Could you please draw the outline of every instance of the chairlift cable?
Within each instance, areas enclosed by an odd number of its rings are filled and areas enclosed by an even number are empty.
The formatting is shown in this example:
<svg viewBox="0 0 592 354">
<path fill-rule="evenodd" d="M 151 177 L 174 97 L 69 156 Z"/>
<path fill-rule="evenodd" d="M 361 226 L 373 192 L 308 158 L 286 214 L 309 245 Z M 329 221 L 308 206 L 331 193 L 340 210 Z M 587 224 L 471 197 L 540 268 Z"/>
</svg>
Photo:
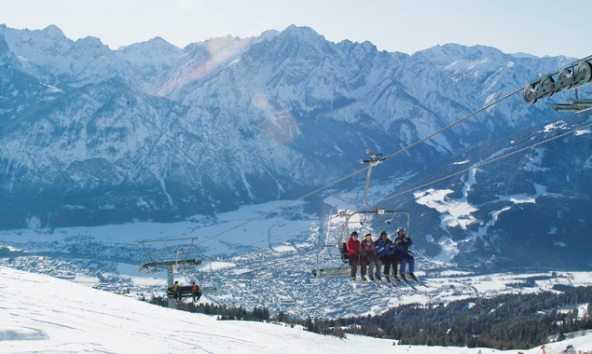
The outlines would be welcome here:
<svg viewBox="0 0 592 354">
<path fill-rule="evenodd" d="M 206 238 L 202 241 L 196 244 L 201 244 L 216 238 L 229 232 L 245 225 L 259 219 L 269 215 L 290 205 L 296 202 L 304 199 L 321 191 L 341 182 L 354 176 L 355 175 L 360 173 L 369 167 L 365 167 L 330 183 L 302 196 L 288 202 L 269 211 L 235 226 L 213 236 Z"/>
<path fill-rule="evenodd" d="M 213 236 L 209 237 L 198 243 L 198 245 L 214 239 L 227 233 L 273 213 L 286 207 L 296 202 L 304 199 L 356 175 L 368 169 L 371 166 L 366 166 L 343 177 L 304 195 L 286 203 L 260 215 L 228 229 Z M 437 131 L 421 139 L 394 153 L 383 158 L 383 161 L 391 158 L 431 138 L 477 114 L 489 108 L 518 93 L 523 91 L 526 86 L 524 86 L 503 97 L 460 119 Z"/>
<path fill-rule="evenodd" d="M 522 87 L 512 92 L 497 100 L 492 102 L 473 112 L 434 132 L 427 136 L 412 143 L 396 152 L 378 160 L 374 163 L 370 163 L 367 167 L 362 168 L 302 196 L 258 216 L 250 219 L 213 236 L 204 239 L 200 244 L 212 240 L 238 228 L 269 215 L 290 205 L 296 202 L 304 199 L 354 176 L 366 170 L 370 171 L 374 165 L 380 163 L 398 155 L 429 139 L 492 107 L 520 92 L 524 92 L 531 84 Z M 438 182 L 443 180 L 481 167 L 486 165 L 544 144 L 575 132 L 576 131 L 592 126 L 591 123 L 573 130 L 542 141 L 512 152 L 470 167 L 466 169 L 427 183 L 415 188 L 406 190 L 406 191 L 392 195 L 382 200 L 382 202 Z M 272 238 L 270 234 L 267 238 L 269 240 Z M 299 229 L 310 226 L 307 225 L 297 229 Z M 275 235 L 273 238 L 279 237 L 281 235 Z M 262 241 L 257 241 L 251 244 L 257 243 Z M 371 162 L 367 161 L 362 160 L 362 162 Z M 372 158 L 374 154 L 370 153 Z M 287 232 L 289 233 L 295 230 Z"/>
<path fill-rule="evenodd" d="M 452 123 L 429 135 L 421 139 L 394 153 L 383 158 L 383 161 L 391 158 L 398 155 L 403 152 L 433 137 L 454 126 L 479 113 L 492 107 L 514 95 L 522 91 L 528 86 L 524 86 L 501 98 L 485 106 L 478 110 L 473 112 L 462 118 Z"/>
<path fill-rule="evenodd" d="M 406 190 L 402 192 L 392 195 L 379 201 L 379 203 L 384 202 L 389 200 L 414 191 L 442 181 L 447 179 L 467 172 L 471 170 L 477 169 L 494 162 L 507 158 L 511 156 L 539 146 L 574 133 L 585 128 L 592 127 L 592 123 L 589 123 L 558 135 L 530 145 L 520 149 L 497 157 L 483 162 L 473 166 L 426 183 Z M 271 236 L 272 239 L 309 227 L 311 225 L 307 225 L 279 234 Z M 251 246 L 269 239 L 269 237 L 265 238 L 246 245 L 244 246 Z"/>
<path fill-rule="evenodd" d="M 423 184 L 406 190 L 402 192 L 395 194 L 381 200 L 383 202 L 394 198 L 414 191 L 442 181 L 451 177 L 465 173 L 471 170 L 477 169 L 489 164 L 495 162 L 536 147 L 566 136 L 574 133 L 585 128 L 592 127 L 592 123 L 589 123 L 558 135 L 530 145 L 515 151 L 505 154 L 499 156 L 462 170 Z"/>
</svg>

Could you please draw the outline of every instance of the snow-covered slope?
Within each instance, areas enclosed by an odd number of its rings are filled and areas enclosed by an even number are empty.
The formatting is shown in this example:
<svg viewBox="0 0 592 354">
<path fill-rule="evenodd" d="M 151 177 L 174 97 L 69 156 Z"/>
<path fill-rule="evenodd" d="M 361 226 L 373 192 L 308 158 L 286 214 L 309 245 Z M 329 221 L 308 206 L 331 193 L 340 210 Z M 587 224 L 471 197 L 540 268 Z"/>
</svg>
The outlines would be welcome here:
<svg viewBox="0 0 592 354">
<path fill-rule="evenodd" d="M 429 347 L 415 346 L 393 347 L 393 341 L 350 335 L 344 340 L 310 333 L 299 328 L 291 328 L 281 325 L 251 322 L 219 321 L 213 317 L 160 307 L 126 297 L 108 293 L 46 276 L 0 267 L 0 315 L 3 320 L 0 324 L 0 352 L 5 353 L 75 353 L 94 352 L 125 353 L 335 353 L 361 353 L 371 348 L 374 353 L 400 352 L 429 354 L 494 352 L 499 353 L 513 353 L 517 351 L 500 351 L 482 348 Z M 580 351 L 592 350 L 592 334 L 547 345 L 547 349 L 558 351 L 570 344 Z M 538 353 L 539 348 L 521 351 L 530 354 Z"/>
</svg>

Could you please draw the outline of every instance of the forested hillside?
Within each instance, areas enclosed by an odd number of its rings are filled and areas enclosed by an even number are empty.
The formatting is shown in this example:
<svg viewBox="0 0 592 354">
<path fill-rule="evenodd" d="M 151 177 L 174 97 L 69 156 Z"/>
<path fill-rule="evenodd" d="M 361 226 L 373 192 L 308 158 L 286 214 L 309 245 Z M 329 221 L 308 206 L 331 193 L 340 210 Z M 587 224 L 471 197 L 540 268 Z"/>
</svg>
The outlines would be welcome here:
<svg viewBox="0 0 592 354">
<path fill-rule="evenodd" d="M 439 346 L 449 346 L 488 347 L 503 350 L 533 347 L 548 342 L 549 336 L 558 335 L 558 340 L 564 339 L 566 333 L 592 329 L 592 287 L 576 287 L 562 293 L 548 292 L 536 294 L 525 294 L 503 295 L 488 299 L 478 298 L 454 301 L 447 304 L 440 303 L 423 305 L 413 304 L 398 306 L 378 316 L 351 317 L 332 320 L 318 318 L 294 319 L 282 312 L 275 316 L 270 316 L 268 309 L 264 307 L 249 311 L 241 307 L 237 308 L 207 304 L 180 304 L 179 308 L 186 311 L 216 315 L 221 320 L 275 321 L 304 326 L 308 331 L 344 337 L 349 333 L 398 340 L 400 344 Z M 153 303 L 164 306 L 168 306 L 167 302 L 160 299 L 152 299 Z"/>
<path fill-rule="evenodd" d="M 531 347 L 547 342 L 548 336 L 592 328 L 592 287 L 577 287 L 560 294 L 550 292 L 521 295 L 504 295 L 488 299 L 481 298 L 460 300 L 445 304 L 431 304 L 425 305 L 411 304 L 393 308 L 381 315 L 362 318 L 351 318 L 339 319 L 340 324 L 348 328 L 345 332 L 397 339 L 406 344 L 442 345 L 477 347 L 491 347 L 499 349 L 509 349 Z M 584 306 L 585 311 L 577 311 Z"/>
</svg>

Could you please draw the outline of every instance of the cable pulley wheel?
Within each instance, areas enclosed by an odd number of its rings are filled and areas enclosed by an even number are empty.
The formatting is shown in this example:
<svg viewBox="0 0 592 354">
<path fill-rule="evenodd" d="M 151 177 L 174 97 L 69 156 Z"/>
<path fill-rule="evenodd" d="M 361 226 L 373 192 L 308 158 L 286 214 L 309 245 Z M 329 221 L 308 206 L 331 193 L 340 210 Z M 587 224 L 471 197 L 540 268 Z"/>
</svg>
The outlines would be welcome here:
<svg viewBox="0 0 592 354">
<path fill-rule="evenodd" d="M 534 104 L 537 100 L 536 95 L 537 91 L 535 87 L 531 84 L 526 87 L 525 88 L 523 92 L 523 97 L 526 103 L 530 104 Z"/>
<path fill-rule="evenodd" d="M 541 80 L 539 84 L 539 90 L 542 94 L 541 93 L 540 97 L 551 97 L 554 93 L 554 80 L 550 77 L 546 77 L 542 79 Z"/>
<path fill-rule="evenodd" d="M 575 71 L 575 80 L 578 84 L 582 85 L 587 83 L 588 82 L 592 79 L 592 68 L 590 64 L 590 63 L 583 61 L 577 67 Z"/>
<path fill-rule="evenodd" d="M 559 87 L 563 90 L 569 90 L 572 86 L 574 82 L 574 76 L 570 71 L 566 70 L 564 70 L 559 73 L 556 81 Z"/>
</svg>

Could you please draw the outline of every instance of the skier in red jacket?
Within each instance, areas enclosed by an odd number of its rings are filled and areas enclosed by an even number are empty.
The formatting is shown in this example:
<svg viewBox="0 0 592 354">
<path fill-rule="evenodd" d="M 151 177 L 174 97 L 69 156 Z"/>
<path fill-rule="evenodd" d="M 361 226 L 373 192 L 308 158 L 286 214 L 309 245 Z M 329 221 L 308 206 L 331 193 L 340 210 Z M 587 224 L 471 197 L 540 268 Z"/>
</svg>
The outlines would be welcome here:
<svg viewBox="0 0 592 354">
<path fill-rule="evenodd" d="M 357 270 L 359 260 L 360 241 L 358 239 L 358 233 L 354 230 L 350 235 L 348 240 L 346 243 L 346 247 L 348 255 L 350 260 L 351 266 L 351 278 L 355 283 Z"/>
</svg>

